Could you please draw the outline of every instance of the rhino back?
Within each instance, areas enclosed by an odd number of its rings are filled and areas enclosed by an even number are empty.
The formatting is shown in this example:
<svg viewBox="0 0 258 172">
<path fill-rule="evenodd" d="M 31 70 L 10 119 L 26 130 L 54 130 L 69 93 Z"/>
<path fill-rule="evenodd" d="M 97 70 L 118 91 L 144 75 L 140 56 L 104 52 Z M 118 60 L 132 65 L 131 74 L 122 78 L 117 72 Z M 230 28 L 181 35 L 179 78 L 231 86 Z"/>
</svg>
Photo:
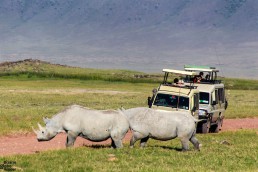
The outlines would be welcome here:
<svg viewBox="0 0 258 172">
<path fill-rule="evenodd" d="M 120 130 L 127 131 L 129 127 L 128 121 L 127 120 L 123 115 L 116 111 L 111 110 L 107 111 L 103 111 L 86 109 L 82 107 L 78 106 L 74 106 L 61 113 L 63 113 L 63 117 L 62 121 L 64 130 L 70 130 L 79 133 L 84 137 L 90 140 L 99 141 L 101 141 L 106 139 L 111 136 L 110 135 L 111 131 L 115 129 Z"/>
<path fill-rule="evenodd" d="M 131 128 L 134 130 L 141 132 L 148 132 L 151 137 L 154 138 L 162 140 L 166 140 L 185 135 L 192 133 L 195 128 L 195 124 L 194 121 L 188 114 L 179 112 L 170 112 L 157 110 L 146 108 L 140 108 L 138 109 L 138 113 L 136 113 L 129 118 Z"/>
</svg>

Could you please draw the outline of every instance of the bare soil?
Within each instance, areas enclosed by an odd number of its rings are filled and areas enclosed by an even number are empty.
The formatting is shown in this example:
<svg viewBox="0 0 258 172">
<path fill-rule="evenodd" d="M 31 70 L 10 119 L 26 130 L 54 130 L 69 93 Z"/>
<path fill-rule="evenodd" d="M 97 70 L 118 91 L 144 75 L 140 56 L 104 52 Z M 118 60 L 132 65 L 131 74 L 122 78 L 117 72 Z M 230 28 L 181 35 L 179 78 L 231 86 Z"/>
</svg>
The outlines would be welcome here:
<svg viewBox="0 0 258 172">
<path fill-rule="evenodd" d="M 13 136 L 6 136 L 0 137 L 0 156 L 4 156 L 20 154 L 31 154 L 38 153 L 44 151 L 50 150 L 65 149 L 66 135 L 62 133 L 62 134 L 57 135 L 55 138 L 50 141 L 44 142 L 38 142 L 36 138 L 35 134 L 31 133 L 30 134 L 18 136 L 17 135 Z M 258 129 L 258 118 L 247 118 L 243 119 L 225 119 L 223 124 L 222 131 L 234 131 L 244 129 Z M 75 147 L 87 146 L 100 145 L 111 145 L 111 140 L 109 139 L 105 141 L 101 142 L 92 142 L 78 137 L 75 143 Z M 125 137 L 123 141 L 127 143 L 128 142 L 129 142 L 131 136 L 131 132 L 128 132 Z M 258 135 L 258 130 L 257 133 Z"/>
</svg>

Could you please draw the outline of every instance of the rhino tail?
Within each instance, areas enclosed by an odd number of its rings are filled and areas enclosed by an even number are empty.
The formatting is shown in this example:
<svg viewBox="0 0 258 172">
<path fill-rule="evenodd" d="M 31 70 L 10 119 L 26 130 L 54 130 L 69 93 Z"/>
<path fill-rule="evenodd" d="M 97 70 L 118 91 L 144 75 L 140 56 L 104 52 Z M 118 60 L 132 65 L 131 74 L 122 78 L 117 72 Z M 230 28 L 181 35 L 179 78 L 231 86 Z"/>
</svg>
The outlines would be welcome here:
<svg viewBox="0 0 258 172">
<path fill-rule="evenodd" d="M 125 110 L 123 106 L 120 107 L 122 108 L 118 108 L 118 112 L 119 111 L 125 112 Z"/>
<path fill-rule="evenodd" d="M 201 122 L 202 121 L 206 119 L 197 119 L 193 116 L 191 114 L 191 116 L 193 119 L 195 123 Z"/>
<path fill-rule="evenodd" d="M 125 110 L 122 106 L 122 108 L 117 109 L 118 113 L 126 117 L 127 120 L 128 118 L 126 114 L 125 115 Z"/>
<path fill-rule="evenodd" d="M 196 123 L 206 120 L 204 119 L 198 119 L 194 118 L 194 122 Z"/>
</svg>

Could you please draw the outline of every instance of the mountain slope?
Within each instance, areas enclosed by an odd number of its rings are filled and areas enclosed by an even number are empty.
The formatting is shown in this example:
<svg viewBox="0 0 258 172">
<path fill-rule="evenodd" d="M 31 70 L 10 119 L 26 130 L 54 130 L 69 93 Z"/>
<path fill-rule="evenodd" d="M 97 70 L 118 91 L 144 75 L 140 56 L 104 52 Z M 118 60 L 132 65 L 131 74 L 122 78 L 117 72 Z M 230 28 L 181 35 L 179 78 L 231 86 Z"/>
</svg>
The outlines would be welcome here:
<svg viewBox="0 0 258 172">
<path fill-rule="evenodd" d="M 156 72 L 166 67 L 180 69 L 183 64 L 206 64 L 218 66 L 223 70 L 224 75 L 231 76 L 236 76 L 236 68 L 240 74 L 236 77 L 247 76 L 251 78 L 257 77 L 258 68 L 257 55 L 258 38 L 256 34 L 258 30 L 258 0 L 222 0 L 218 1 L 196 0 L 140 0 L 66 0 L 1 0 L 0 5 L 0 32 L 1 36 L 0 49 L 0 61 L 13 60 L 24 58 L 35 58 L 53 62 L 74 65 L 84 67 L 109 68 L 118 68 L 131 69 L 150 72 Z"/>
</svg>

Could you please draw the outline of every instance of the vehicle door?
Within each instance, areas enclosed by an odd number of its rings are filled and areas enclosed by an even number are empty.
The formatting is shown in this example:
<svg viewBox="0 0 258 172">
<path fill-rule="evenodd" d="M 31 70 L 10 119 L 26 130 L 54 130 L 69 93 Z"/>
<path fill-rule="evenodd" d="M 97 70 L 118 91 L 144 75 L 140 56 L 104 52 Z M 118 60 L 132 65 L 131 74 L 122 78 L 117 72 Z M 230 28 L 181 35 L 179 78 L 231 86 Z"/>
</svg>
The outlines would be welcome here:
<svg viewBox="0 0 258 172">
<path fill-rule="evenodd" d="M 222 112 L 224 112 L 225 108 L 225 89 L 223 88 L 218 88 L 218 95 L 219 103 L 218 101 L 219 105 L 219 109 L 218 109 L 221 115 Z"/>
<path fill-rule="evenodd" d="M 211 96 L 213 97 L 211 97 L 212 101 L 211 100 L 212 112 L 212 119 L 211 117 L 212 122 L 215 122 L 217 119 L 219 115 L 220 104 L 219 103 L 219 95 L 218 91 L 219 92 L 217 88 L 212 92 Z"/>
</svg>

